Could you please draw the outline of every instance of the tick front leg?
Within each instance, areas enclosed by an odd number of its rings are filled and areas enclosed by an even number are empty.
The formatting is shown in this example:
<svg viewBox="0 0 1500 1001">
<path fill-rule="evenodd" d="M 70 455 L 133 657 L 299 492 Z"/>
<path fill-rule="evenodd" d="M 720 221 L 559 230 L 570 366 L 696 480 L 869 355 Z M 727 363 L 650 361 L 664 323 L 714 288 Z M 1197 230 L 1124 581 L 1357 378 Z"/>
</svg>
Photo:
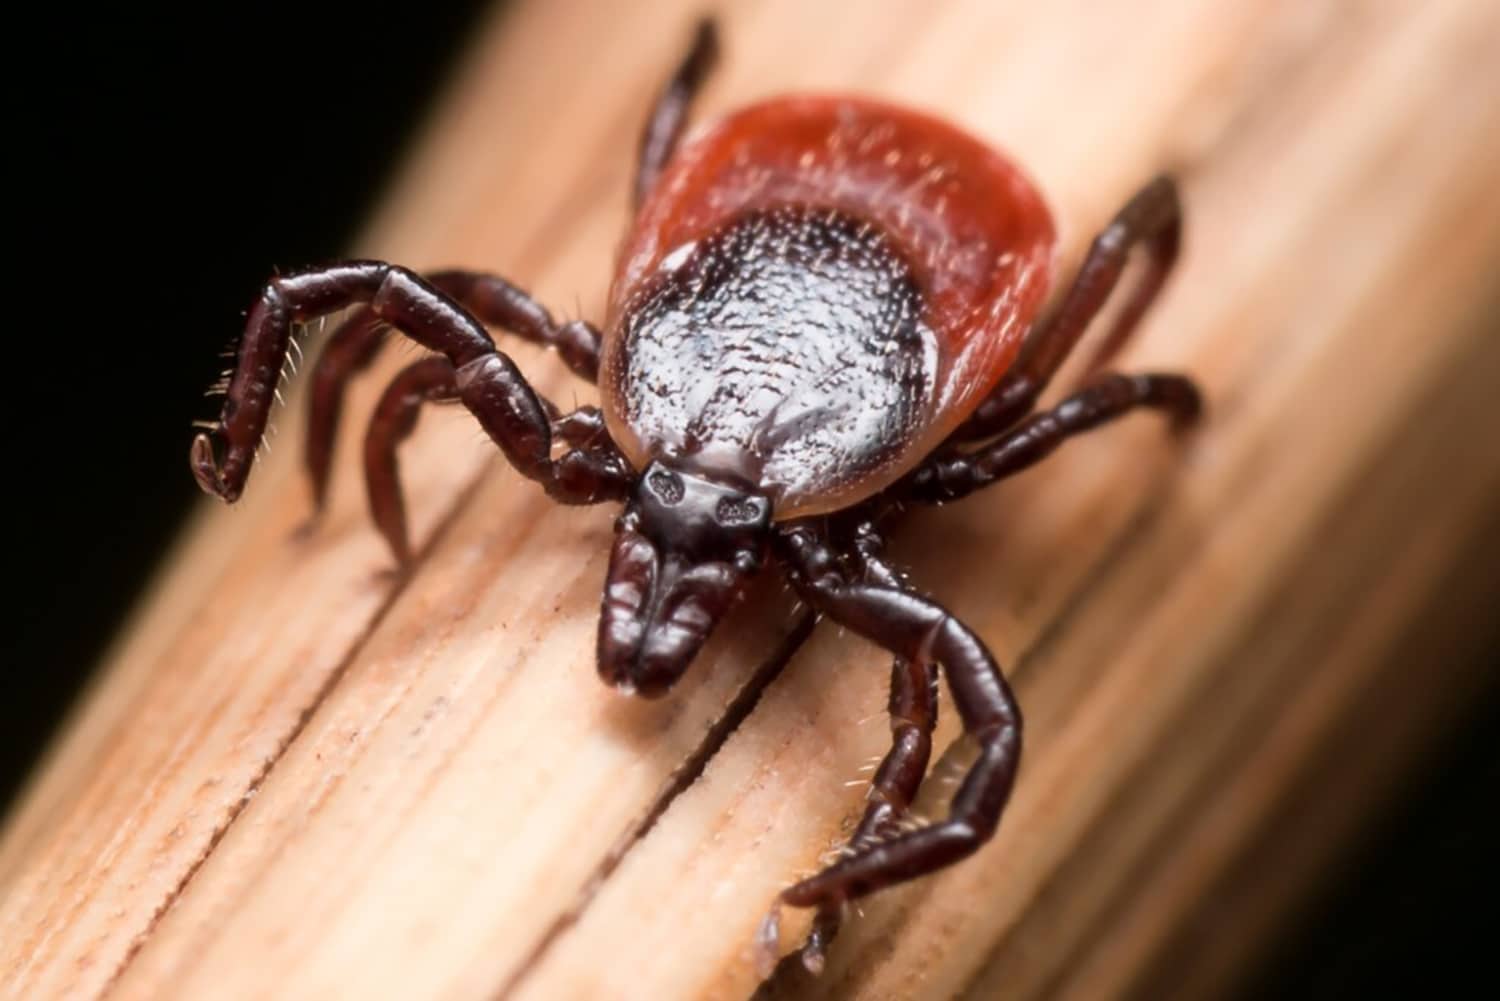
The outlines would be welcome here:
<svg viewBox="0 0 1500 1001">
<path fill-rule="evenodd" d="M 947 820 L 856 846 L 852 854 L 816 875 L 785 890 L 780 899 L 793 906 L 814 906 L 826 911 L 887 886 L 928 874 L 970 854 L 992 835 L 1009 796 L 1020 757 L 1022 725 L 1019 710 L 998 666 L 981 640 L 939 605 L 910 591 L 858 581 L 849 576 L 822 531 L 806 522 L 785 527 L 777 543 L 791 570 L 792 582 L 815 609 L 914 664 L 940 663 L 965 728 L 979 743 L 980 755 L 956 793 Z"/>
<path fill-rule="evenodd" d="M 368 427 L 364 447 L 367 492 L 372 519 L 390 547 L 398 565 L 407 566 L 411 559 L 404 499 L 399 473 L 398 446 L 414 431 L 422 406 L 430 402 L 456 402 L 461 398 L 455 371 L 446 357 L 434 354 L 403 369 L 384 391 Z M 597 408 L 587 407 L 552 421 L 557 437 L 579 447 L 565 454 L 557 463 L 566 470 L 554 495 L 568 503 L 589 503 L 612 495 L 614 481 L 628 474 L 628 464 L 602 429 Z"/>
<path fill-rule="evenodd" d="M 324 508 L 338 427 L 341 420 L 347 386 L 350 380 L 373 363 L 388 329 L 370 309 L 361 307 L 333 332 L 321 350 L 310 374 L 309 407 L 303 456 L 304 466 L 310 483 L 315 517 Z"/>
<path fill-rule="evenodd" d="M 1145 252 L 1145 270 L 1092 359 L 1087 370 L 1096 372 L 1125 344 L 1160 291 L 1178 257 L 1181 240 L 1182 211 L 1175 181 L 1165 174 L 1153 180 L 1134 195 L 1093 242 L 1062 304 L 1028 336 L 1018 361 L 964 425 L 951 438 L 955 441 L 974 441 L 1001 432 L 1026 415 L 1110 297 L 1121 278 L 1131 250 L 1139 246 Z"/>
<path fill-rule="evenodd" d="M 902 498 L 939 504 L 955 500 L 1036 464 L 1069 438 L 1143 407 L 1161 410 L 1169 416 L 1175 428 L 1187 426 L 1197 418 L 1201 409 L 1201 396 L 1191 379 L 1175 374 L 1115 375 L 1107 376 L 1070 397 L 1051 410 L 1034 414 L 996 439 L 973 452 L 946 451 L 935 455 L 908 477 L 901 491 Z"/>
<path fill-rule="evenodd" d="M 459 398 L 453 366 L 445 356 L 433 355 L 419 361 L 401 371 L 384 391 L 368 426 L 364 444 L 364 458 L 368 501 L 372 519 L 390 547 L 398 565 L 404 567 L 410 563 L 411 553 L 408 541 L 406 511 L 400 482 L 397 447 L 415 428 L 422 404 L 431 401 L 453 401 Z"/>
<path fill-rule="evenodd" d="M 698 23 L 692 43 L 654 105 L 641 135 L 633 193 L 633 205 L 638 208 L 649 194 L 676 148 L 685 127 L 691 104 L 717 60 L 719 50 L 717 30 L 713 19 L 705 18 Z"/>
<path fill-rule="evenodd" d="M 538 397 L 508 357 L 496 349 L 483 325 L 463 307 L 411 271 L 377 261 L 356 261 L 273 278 L 251 309 L 220 420 L 212 430 L 195 438 L 190 456 L 194 473 L 203 489 L 231 502 L 240 495 L 265 426 L 290 340 L 292 326 L 358 303 L 367 303 L 373 315 L 430 350 L 445 356 L 453 366 L 457 395 L 518 470 L 543 485 L 550 495 L 567 502 L 585 492 L 594 500 L 624 496 L 630 481 L 628 469 L 612 467 L 600 474 L 569 454 L 553 461 L 550 417 L 557 411 Z"/>
<path fill-rule="evenodd" d="M 446 270 L 427 275 L 425 281 L 464 308 L 486 326 L 504 330 L 533 343 L 554 348 L 571 371 L 592 383 L 596 381 L 601 336 L 598 330 L 584 321 L 557 323 L 546 308 L 520 288 L 498 276 L 461 270 Z M 315 510 L 321 510 L 325 502 L 335 440 L 348 382 L 374 361 L 388 326 L 369 306 L 357 309 L 331 336 L 313 368 L 304 459 L 312 490 Z"/>
</svg>

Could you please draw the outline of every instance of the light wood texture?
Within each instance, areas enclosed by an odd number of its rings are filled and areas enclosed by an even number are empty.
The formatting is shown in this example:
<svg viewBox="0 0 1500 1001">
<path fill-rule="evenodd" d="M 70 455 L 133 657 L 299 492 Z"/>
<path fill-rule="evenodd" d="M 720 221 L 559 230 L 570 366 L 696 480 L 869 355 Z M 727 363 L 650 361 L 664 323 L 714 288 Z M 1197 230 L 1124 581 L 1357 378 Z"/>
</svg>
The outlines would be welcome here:
<svg viewBox="0 0 1500 1001">
<path fill-rule="evenodd" d="M 1183 263 L 1126 365 L 1191 370 L 1208 390 L 1208 425 L 1182 446 L 1144 417 L 1096 434 L 980 500 L 911 516 L 897 554 L 1009 664 L 1030 723 L 1020 786 L 995 842 L 961 867 L 868 901 L 837 944 L 819 981 L 785 970 L 767 993 L 793 998 L 1213 997 L 1475 684 L 1463 643 L 1487 589 L 1500 476 L 1492 403 L 1500 372 L 1493 279 L 1500 268 L 1500 7 L 1490 3 L 1364 2 L 809 4 L 774 0 L 722 4 L 726 58 L 700 106 L 700 118 L 769 93 L 809 88 L 865 91 L 937 110 L 1016 154 L 1058 209 L 1069 270 L 1091 234 L 1140 182 L 1165 167 L 1184 179 L 1188 241 Z M 665 702 L 630 703 L 594 679 L 593 629 L 612 510 L 559 510 L 504 465 L 460 412 L 430 416 L 404 454 L 421 567 L 398 583 L 365 516 L 353 455 L 379 375 L 363 383 L 344 439 L 330 517 L 312 537 L 293 536 L 307 506 L 289 431 L 235 510 L 203 510 L 4 831 L 0 847 L 0 995 L 11 998 L 746 997 L 757 988 L 751 936 L 777 890 L 813 869 L 862 806 L 861 766 L 884 750 L 886 657 L 854 638 L 820 627 L 773 682 L 758 676 L 794 628 L 791 599 L 769 580 Z M 696 4 L 579 2 L 518 4 L 489 25 L 360 251 L 418 266 L 481 265 L 503 271 L 561 311 L 600 317 L 641 115 L 683 42 Z M 518 363 L 561 401 L 593 398 L 552 358 L 515 346 Z M 944 793 L 966 749 L 947 710 L 929 794 Z M 807 916 L 786 914 L 788 949 Z"/>
</svg>

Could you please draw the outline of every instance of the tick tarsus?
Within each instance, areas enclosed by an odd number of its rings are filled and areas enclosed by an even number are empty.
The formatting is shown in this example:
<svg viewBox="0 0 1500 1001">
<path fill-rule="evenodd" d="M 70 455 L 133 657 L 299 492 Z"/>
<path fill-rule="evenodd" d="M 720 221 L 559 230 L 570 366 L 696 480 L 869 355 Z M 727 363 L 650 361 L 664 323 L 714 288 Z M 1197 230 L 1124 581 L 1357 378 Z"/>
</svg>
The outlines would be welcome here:
<svg viewBox="0 0 1500 1001">
<path fill-rule="evenodd" d="M 1195 421 L 1203 405 L 1193 382 L 1178 374 L 1100 374 L 1159 292 L 1180 250 L 1181 211 L 1173 181 L 1158 177 L 1135 194 L 1095 241 L 1061 305 L 1043 321 L 1036 318 L 1050 275 L 1054 231 L 1043 202 L 1023 174 L 972 138 L 917 112 L 850 98 L 788 98 L 745 109 L 678 151 L 689 107 L 718 51 L 713 23 L 704 21 L 644 128 L 636 165 L 637 218 L 622 251 L 605 334 L 583 322 L 558 323 L 536 300 L 502 278 L 456 270 L 421 276 L 383 261 L 353 261 L 272 278 L 250 311 L 219 421 L 191 443 L 191 471 L 204 490 L 231 502 L 240 495 L 262 437 L 295 325 L 355 306 L 314 367 L 306 461 L 316 507 L 322 506 L 347 383 L 372 361 L 388 328 L 432 352 L 397 375 L 377 404 L 363 447 L 367 492 L 374 521 L 402 566 L 411 559 L 396 451 L 428 402 L 465 406 L 515 467 L 563 504 L 622 501 L 601 606 L 596 660 L 605 682 L 649 698 L 669 691 L 753 576 L 774 560 L 813 609 L 891 651 L 890 748 L 874 775 L 869 800 L 842 859 L 782 892 L 757 937 L 760 959 L 776 953 L 781 905 L 818 909 L 802 962 L 816 970 L 850 900 L 944 867 L 976 850 L 995 831 L 1014 782 L 1021 752 L 1022 714 L 984 642 L 937 603 L 913 591 L 883 556 L 885 522 L 907 502 L 949 502 L 1029 467 L 1072 436 L 1142 407 L 1162 412 L 1179 428 Z M 978 754 L 941 821 L 916 826 L 909 812 L 931 758 L 939 666 Z M 535 392 L 486 331 L 490 326 L 555 349 L 573 372 L 599 384 L 603 405 L 565 413 Z M 1086 384 L 1049 410 L 1035 411 L 1044 389 L 1112 294 L 1135 248 L 1147 263 L 1095 353 Z M 947 247 L 963 244 L 969 267 L 942 271 L 943 297 L 926 295 Z M 1004 280 L 1007 294 L 1000 307 L 992 283 Z M 919 215 L 928 229 L 902 228 Z"/>
</svg>

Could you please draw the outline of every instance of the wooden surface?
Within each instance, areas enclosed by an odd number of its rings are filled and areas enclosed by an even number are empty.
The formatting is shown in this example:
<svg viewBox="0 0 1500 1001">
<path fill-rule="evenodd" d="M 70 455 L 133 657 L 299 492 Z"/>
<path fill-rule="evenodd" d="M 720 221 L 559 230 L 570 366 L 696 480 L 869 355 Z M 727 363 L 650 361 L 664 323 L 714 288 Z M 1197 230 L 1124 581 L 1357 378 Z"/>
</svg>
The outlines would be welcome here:
<svg viewBox="0 0 1500 1001">
<path fill-rule="evenodd" d="M 993 844 L 949 873 L 870 900 L 836 945 L 821 980 L 787 969 L 764 992 L 786 998 L 1216 997 L 1474 686 L 1463 642 L 1489 591 L 1500 474 L 1492 402 L 1500 377 L 1494 276 L 1499 272 L 1500 8 L 1490 3 L 994 3 L 814 5 L 769 0 L 722 5 L 727 57 L 699 109 L 706 116 L 771 92 L 810 88 L 865 91 L 936 110 L 1017 154 L 1057 208 L 1070 270 L 1088 237 L 1146 176 L 1170 168 L 1184 180 L 1188 244 L 1181 268 L 1126 364 L 1189 369 L 1207 388 L 1210 422 L 1183 446 L 1143 418 L 1102 432 L 984 498 L 911 517 L 896 555 L 986 638 L 1011 670 L 1029 720 L 1027 755 L 1014 801 Z M 593 631 L 612 510 L 560 510 L 504 465 L 460 412 L 430 417 L 404 455 L 421 565 L 408 581 L 391 578 L 352 464 L 359 427 L 346 428 L 330 518 L 308 539 L 293 536 L 307 505 L 289 429 L 236 510 L 204 509 L 5 828 L 0 843 L 0 994 L 7 998 L 746 997 L 757 989 L 751 935 L 776 891 L 813 868 L 862 806 L 861 766 L 884 750 L 886 657 L 854 638 L 820 627 L 772 681 L 796 619 L 772 580 L 733 618 L 669 700 L 624 701 L 594 678 Z M 600 317 L 640 119 L 699 6 L 674 0 L 651 11 L 600 1 L 518 4 L 487 26 L 415 158 L 357 250 L 419 266 L 494 266 L 566 313 Z M 517 362 L 563 402 L 593 398 L 555 359 L 515 347 Z M 966 751 L 948 711 L 929 792 L 941 792 Z M 199 318 L 210 351 L 234 317 Z M 370 406 L 379 377 L 362 384 L 352 414 Z M 806 916 L 785 916 L 789 948 Z"/>
</svg>

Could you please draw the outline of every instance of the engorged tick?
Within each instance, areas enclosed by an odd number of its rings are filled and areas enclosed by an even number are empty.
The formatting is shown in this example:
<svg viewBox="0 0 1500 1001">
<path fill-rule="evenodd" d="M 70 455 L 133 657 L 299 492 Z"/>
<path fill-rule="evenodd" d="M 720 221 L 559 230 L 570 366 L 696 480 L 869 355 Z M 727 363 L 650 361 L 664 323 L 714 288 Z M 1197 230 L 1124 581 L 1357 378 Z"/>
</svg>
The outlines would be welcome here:
<svg viewBox="0 0 1500 1001">
<path fill-rule="evenodd" d="M 251 308 L 219 420 L 192 441 L 191 466 L 202 489 L 233 502 L 246 482 L 296 325 L 362 303 L 330 340 L 314 370 L 306 456 L 316 505 L 322 507 L 345 384 L 372 360 L 388 327 L 434 351 L 396 375 L 369 424 L 364 459 L 372 517 L 402 564 L 410 559 L 395 453 L 425 401 L 461 401 L 517 469 L 564 504 L 622 501 L 604 592 L 597 643 L 598 672 L 613 687 L 650 698 L 667 692 L 768 557 L 779 565 L 810 607 L 895 654 L 889 710 L 894 745 L 874 776 L 867 808 L 841 860 L 780 894 L 785 904 L 819 909 L 803 961 L 817 969 L 847 901 L 961 860 L 992 836 L 1011 790 L 1021 750 L 1021 714 L 984 642 L 940 605 L 910 589 L 882 556 L 887 518 L 904 504 L 950 502 L 1033 465 L 1069 437 L 1141 407 L 1163 410 L 1180 427 L 1198 416 L 1199 392 L 1180 374 L 1095 374 L 1128 337 L 1162 285 L 1179 251 L 1180 211 L 1174 182 L 1162 176 L 1138 191 L 1097 238 L 1060 304 L 1038 319 L 1052 281 L 1055 233 L 1037 189 L 1009 160 L 949 125 L 920 113 L 860 98 L 790 96 L 747 107 L 679 144 L 690 104 L 717 55 L 716 30 L 706 21 L 649 116 L 640 145 L 634 190 L 637 212 L 620 254 L 603 333 L 586 322 L 557 323 L 545 308 L 502 278 L 460 270 L 421 275 L 381 261 L 349 261 L 272 278 Z M 903 821 L 929 763 L 939 664 L 979 756 L 954 795 L 947 819 L 913 828 Z M 487 333 L 488 325 L 555 348 L 571 370 L 598 384 L 603 402 L 564 414 L 536 393 Z M 1096 350 L 1087 383 L 1052 408 L 1034 412 L 1039 396 L 1117 284 L 1130 250 L 1145 250 L 1143 274 Z"/>
</svg>

